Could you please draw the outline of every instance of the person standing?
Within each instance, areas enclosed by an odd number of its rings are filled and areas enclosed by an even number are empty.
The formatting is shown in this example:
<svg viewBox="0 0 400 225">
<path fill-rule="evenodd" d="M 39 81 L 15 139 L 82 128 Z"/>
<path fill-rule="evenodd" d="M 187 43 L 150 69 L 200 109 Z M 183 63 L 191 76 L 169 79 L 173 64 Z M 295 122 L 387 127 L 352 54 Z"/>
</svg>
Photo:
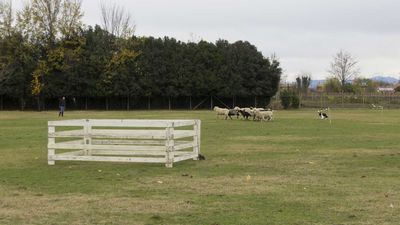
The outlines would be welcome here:
<svg viewBox="0 0 400 225">
<path fill-rule="evenodd" d="M 65 97 L 62 97 L 59 102 L 59 111 L 60 109 L 59 113 L 59 117 L 61 116 L 63 117 L 65 109 Z"/>
</svg>

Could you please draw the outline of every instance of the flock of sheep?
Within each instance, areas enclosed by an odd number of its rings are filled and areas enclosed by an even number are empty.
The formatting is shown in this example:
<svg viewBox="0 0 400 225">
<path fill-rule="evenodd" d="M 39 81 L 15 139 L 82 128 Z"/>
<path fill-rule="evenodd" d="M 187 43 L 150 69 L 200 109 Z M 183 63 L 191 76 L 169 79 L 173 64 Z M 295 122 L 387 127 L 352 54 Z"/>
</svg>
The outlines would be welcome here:
<svg viewBox="0 0 400 225">
<path fill-rule="evenodd" d="M 238 119 L 240 114 L 244 119 L 248 120 L 251 116 L 254 120 L 261 121 L 271 121 L 273 117 L 273 112 L 271 109 L 257 108 L 249 107 L 251 108 L 242 108 L 236 107 L 232 109 L 222 108 L 216 106 L 215 105 L 214 110 L 217 114 L 217 118 L 220 116 L 224 116 L 226 120 L 229 117 L 231 119 L 233 118 L 230 116 L 236 116 Z"/>
</svg>

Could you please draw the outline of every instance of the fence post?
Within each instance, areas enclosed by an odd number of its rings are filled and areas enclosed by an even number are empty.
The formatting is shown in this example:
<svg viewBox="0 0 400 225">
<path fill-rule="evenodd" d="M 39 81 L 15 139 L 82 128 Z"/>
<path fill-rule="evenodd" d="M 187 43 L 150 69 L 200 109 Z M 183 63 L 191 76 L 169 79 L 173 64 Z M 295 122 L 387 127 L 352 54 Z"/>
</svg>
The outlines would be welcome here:
<svg viewBox="0 0 400 225">
<path fill-rule="evenodd" d="M 168 123 L 168 127 L 166 129 L 166 141 L 165 146 L 166 144 L 166 150 L 165 159 L 166 163 L 165 166 L 171 168 L 173 167 L 174 155 L 174 122 L 170 123 Z"/>
<path fill-rule="evenodd" d="M 341 98 L 342 108 L 344 108 L 344 94 L 343 89 L 341 93 Z"/>
<path fill-rule="evenodd" d="M 55 154 L 55 149 L 53 148 L 48 148 L 48 165 L 55 165 L 55 161 L 54 161 L 53 157 Z M 55 127 L 49 125 L 48 128 L 48 136 L 53 135 L 55 132 Z M 55 138 L 53 137 L 48 137 L 48 145 L 52 145 L 55 144 Z"/>
<path fill-rule="evenodd" d="M 302 94 L 299 90 L 299 108 L 302 108 Z"/>
<path fill-rule="evenodd" d="M 90 124 L 90 120 L 87 119 L 85 123 L 83 128 L 84 130 L 84 155 L 91 155 L 91 151 L 90 147 L 92 143 L 91 132 L 92 128 Z"/>
<path fill-rule="evenodd" d="M 363 107 L 365 107 L 365 89 L 362 95 L 362 101 Z"/>
<path fill-rule="evenodd" d="M 193 137 L 193 144 L 194 142 L 193 149 L 193 153 L 194 155 L 193 160 L 198 160 L 199 158 L 198 159 L 200 152 L 200 143 L 201 125 L 201 121 L 199 120 L 195 120 L 195 123 L 193 129 L 195 133 L 195 135 Z"/>
<path fill-rule="evenodd" d="M 322 105 L 322 91 L 320 94 L 320 108 L 324 107 Z"/>
</svg>

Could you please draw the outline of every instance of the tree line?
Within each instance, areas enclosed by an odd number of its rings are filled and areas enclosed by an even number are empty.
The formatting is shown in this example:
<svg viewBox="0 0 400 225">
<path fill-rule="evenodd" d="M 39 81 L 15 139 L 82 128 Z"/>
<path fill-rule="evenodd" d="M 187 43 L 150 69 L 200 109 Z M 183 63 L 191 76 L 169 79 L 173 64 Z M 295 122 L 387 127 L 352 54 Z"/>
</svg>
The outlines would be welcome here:
<svg viewBox="0 0 400 225">
<path fill-rule="evenodd" d="M 98 97 L 105 99 L 107 105 L 108 98 L 119 97 L 128 99 L 142 97 L 161 97 L 168 98 L 209 96 L 228 97 L 252 97 L 257 96 L 269 99 L 277 92 L 282 71 L 278 60 L 273 57 L 267 58 L 253 45 L 246 41 L 229 42 L 221 39 L 213 43 L 205 41 L 196 42 L 184 42 L 171 38 L 138 37 L 133 35 L 134 26 L 129 28 L 128 20 L 121 16 L 117 21 L 109 15 L 106 8 L 102 8 L 103 20 L 107 15 L 108 26 L 84 26 L 81 20 L 83 14 L 78 0 L 32 0 L 23 9 L 15 14 L 12 11 L 11 1 L 0 3 L 0 96 L 13 99 L 18 102 L 21 110 L 27 107 L 25 102 L 34 100 L 36 106 L 39 110 L 45 107 L 46 99 L 54 99 L 64 96 L 72 98 Z M 110 10 L 118 10 L 121 15 L 121 8 L 115 7 Z"/>
</svg>

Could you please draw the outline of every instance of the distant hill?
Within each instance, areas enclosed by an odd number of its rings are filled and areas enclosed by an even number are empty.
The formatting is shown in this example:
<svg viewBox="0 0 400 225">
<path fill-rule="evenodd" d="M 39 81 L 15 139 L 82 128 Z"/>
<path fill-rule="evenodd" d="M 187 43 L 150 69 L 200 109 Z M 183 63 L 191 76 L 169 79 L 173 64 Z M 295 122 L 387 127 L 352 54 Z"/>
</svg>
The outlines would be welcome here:
<svg viewBox="0 0 400 225">
<path fill-rule="evenodd" d="M 395 84 L 399 82 L 399 80 L 398 79 L 391 76 L 373 76 L 375 77 L 371 77 L 370 79 L 375 81 L 387 83 L 391 84 Z"/>
<path fill-rule="evenodd" d="M 400 80 L 392 76 L 382 76 L 378 75 L 380 76 L 375 76 L 368 79 L 370 79 L 374 81 L 382 82 L 390 84 L 396 84 L 400 82 Z M 309 89 L 316 89 L 318 85 L 324 84 L 323 83 L 327 80 L 311 80 L 310 84 Z M 349 81 L 350 83 L 353 81 Z"/>
</svg>

